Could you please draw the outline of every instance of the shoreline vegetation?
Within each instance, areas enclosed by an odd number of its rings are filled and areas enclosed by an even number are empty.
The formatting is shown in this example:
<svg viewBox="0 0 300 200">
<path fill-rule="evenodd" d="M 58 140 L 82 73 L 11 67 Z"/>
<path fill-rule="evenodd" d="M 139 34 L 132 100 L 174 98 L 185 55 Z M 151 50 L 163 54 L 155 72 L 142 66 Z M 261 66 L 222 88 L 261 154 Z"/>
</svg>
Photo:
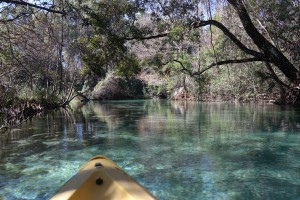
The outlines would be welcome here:
<svg viewBox="0 0 300 200">
<path fill-rule="evenodd" d="M 33 117 L 40 115 L 48 111 L 55 110 L 61 108 L 66 108 L 58 104 L 51 104 L 38 102 L 34 100 L 29 101 L 25 101 L 22 103 L 12 106 L 8 108 L 1 108 L 1 120 L 0 133 L 5 133 L 9 129 L 19 126 L 22 123 Z M 243 103 L 248 103 L 252 102 L 257 103 L 274 103 L 274 100 L 269 100 L 264 98 L 258 98 L 255 100 L 251 99 L 243 101 L 236 101 L 236 99 L 226 100 L 219 97 L 216 98 L 206 97 L 206 99 L 199 100 L 195 100 L 191 98 L 188 94 L 182 93 L 175 98 L 168 100 L 177 101 L 188 101 L 211 102 L 222 102 Z M 78 101 L 83 105 L 90 100 L 83 99 Z M 108 100 L 133 100 L 132 98 L 122 99 L 110 99 Z M 158 95 L 152 98 L 162 99 Z M 100 101 L 107 101 L 108 99 L 101 99 Z M 90 101 L 99 101 L 98 99 L 94 99 Z M 148 99 L 146 98 L 133 98 L 136 99 Z M 185 94 L 188 97 L 185 100 Z M 162 98 L 165 99 L 167 98 Z"/>
<path fill-rule="evenodd" d="M 157 83 L 156 81 L 160 79 L 159 74 L 152 71 L 151 75 L 146 76 L 142 72 L 139 77 L 126 78 L 110 75 L 105 79 L 98 82 L 93 88 L 90 86 L 84 86 L 84 88 L 89 88 L 89 90 L 79 92 L 70 99 L 63 102 L 65 103 L 51 102 L 46 99 L 35 99 L 35 98 L 28 100 L 15 98 L 14 102 L 7 102 L 5 106 L 0 106 L 1 120 L 1 124 L 0 131 L 3 132 L 9 128 L 17 126 L 30 118 L 44 113 L 45 112 L 61 108 L 68 107 L 70 102 L 74 100 L 83 105 L 89 101 L 129 100 L 140 99 L 166 99 L 176 101 L 224 102 L 241 103 L 269 103 L 276 104 L 276 99 L 265 94 L 258 94 L 255 96 L 240 96 L 238 99 L 231 94 L 227 95 L 213 94 L 201 94 L 200 96 L 196 96 L 185 87 L 173 88 L 171 92 L 166 89 L 165 82 L 163 81 Z"/>
</svg>

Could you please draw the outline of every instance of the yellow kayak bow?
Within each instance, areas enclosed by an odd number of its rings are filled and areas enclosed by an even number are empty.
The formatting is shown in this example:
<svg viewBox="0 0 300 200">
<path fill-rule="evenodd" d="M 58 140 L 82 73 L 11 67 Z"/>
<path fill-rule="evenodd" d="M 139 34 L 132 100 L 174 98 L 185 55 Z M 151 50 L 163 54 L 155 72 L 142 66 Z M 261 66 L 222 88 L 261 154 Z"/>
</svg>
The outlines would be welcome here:
<svg viewBox="0 0 300 200">
<path fill-rule="evenodd" d="M 150 194 L 147 190 L 136 182 L 111 160 L 104 156 L 96 156 L 83 165 L 77 174 L 70 179 L 50 200 L 111 200 L 152 200 L 157 199 Z"/>
</svg>

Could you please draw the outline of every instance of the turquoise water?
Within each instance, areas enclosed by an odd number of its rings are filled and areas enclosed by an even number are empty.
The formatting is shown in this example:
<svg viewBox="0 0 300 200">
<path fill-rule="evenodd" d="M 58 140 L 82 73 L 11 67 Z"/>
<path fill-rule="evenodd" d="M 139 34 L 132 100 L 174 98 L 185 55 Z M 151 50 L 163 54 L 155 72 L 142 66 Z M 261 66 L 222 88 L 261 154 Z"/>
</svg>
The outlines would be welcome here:
<svg viewBox="0 0 300 200">
<path fill-rule="evenodd" d="M 62 110 L 50 113 L 27 122 L 17 129 L 12 130 L 7 141 L 7 135 L 0 135 L 0 199 L 49 199 L 79 168 L 82 164 L 95 155 L 102 154 L 111 158 L 129 174 L 144 186 L 159 199 L 293 199 L 300 199 L 300 109 L 279 107 L 271 105 L 262 105 L 215 103 L 177 102 L 148 100 L 146 101 L 120 101 L 100 103 L 93 102 L 81 107 L 74 107 L 70 110 Z"/>
</svg>

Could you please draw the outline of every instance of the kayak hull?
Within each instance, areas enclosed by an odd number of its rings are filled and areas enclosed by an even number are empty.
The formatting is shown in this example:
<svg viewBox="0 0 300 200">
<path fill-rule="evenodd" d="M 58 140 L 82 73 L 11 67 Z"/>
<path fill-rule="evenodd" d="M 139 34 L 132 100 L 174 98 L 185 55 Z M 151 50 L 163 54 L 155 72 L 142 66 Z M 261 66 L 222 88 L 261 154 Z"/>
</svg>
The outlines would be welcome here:
<svg viewBox="0 0 300 200">
<path fill-rule="evenodd" d="M 123 200 L 132 200 L 137 199 L 150 200 L 157 199 L 149 193 L 145 188 L 140 185 L 135 181 L 120 168 L 111 160 L 104 156 L 96 156 L 90 160 L 84 165 L 82 167 L 77 174 L 68 181 L 50 200 L 67 200 L 65 199 L 74 200 L 99 200 L 97 199 L 106 200 L 118 199 Z"/>
</svg>

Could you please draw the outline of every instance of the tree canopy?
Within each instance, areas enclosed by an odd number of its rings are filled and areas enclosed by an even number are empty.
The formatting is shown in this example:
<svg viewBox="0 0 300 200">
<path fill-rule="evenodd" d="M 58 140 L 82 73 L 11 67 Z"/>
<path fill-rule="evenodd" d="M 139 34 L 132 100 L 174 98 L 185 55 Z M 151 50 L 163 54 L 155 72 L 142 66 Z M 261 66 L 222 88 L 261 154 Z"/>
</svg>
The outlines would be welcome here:
<svg viewBox="0 0 300 200">
<path fill-rule="evenodd" d="M 236 98 L 242 94 L 250 93 L 254 95 L 272 89 L 274 93 L 280 93 L 281 103 L 299 103 L 300 75 L 299 71 L 300 55 L 299 36 L 300 32 L 299 23 L 300 10 L 299 1 L 294 0 L 280 1 L 273 0 L 263 1 L 247 0 L 195 0 L 191 1 L 161 0 L 123 0 L 119 1 L 99 0 L 82 0 L 78 1 L 66 0 L 40 1 L 6 0 L 0 4 L 0 39 L 2 44 L 0 48 L 0 77 L 3 90 L 2 100 L 11 98 L 7 97 L 17 91 L 19 98 L 28 98 L 32 97 L 47 98 L 57 101 L 66 102 L 81 90 L 85 79 L 90 76 L 104 77 L 108 73 L 128 77 L 138 73 L 147 66 L 151 66 L 160 71 L 163 77 L 171 81 L 168 84 L 171 89 L 180 85 L 190 84 L 196 94 L 217 92 L 232 93 Z M 228 83 L 221 82 L 226 79 Z M 254 86 L 249 89 L 249 84 Z"/>
</svg>

